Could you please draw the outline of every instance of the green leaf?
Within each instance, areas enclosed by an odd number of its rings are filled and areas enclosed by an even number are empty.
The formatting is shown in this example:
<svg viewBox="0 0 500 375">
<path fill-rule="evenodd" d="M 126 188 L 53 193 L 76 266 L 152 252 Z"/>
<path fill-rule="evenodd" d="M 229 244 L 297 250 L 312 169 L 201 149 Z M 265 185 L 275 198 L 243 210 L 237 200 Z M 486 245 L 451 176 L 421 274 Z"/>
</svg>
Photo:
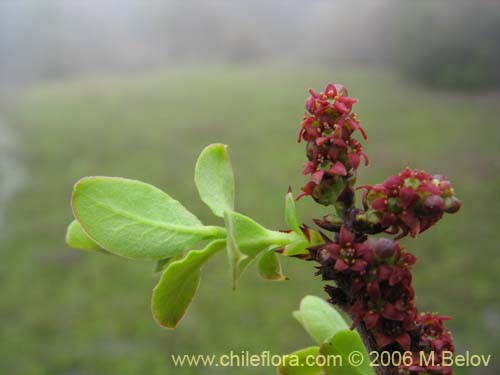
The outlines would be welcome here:
<svg viewBox="0 0 500 375">
<path fill-rule="evenodd" d="M 285 246 L 284 250 L 282 254 L 285 256 L 289 256 L 290 257 L 302 255 L 307 255 L 311 252 L 309 252 L 308 248 L 312 246 L 305 238 L 304 239 L 294 242 L 286 246 Z"/>
<path fill-rule="evenodd" d="M 338 332 L 349 328 L 343 318 L 333 306 L 324 300 L 318 297 L 309 295 L 303 298 L 301 302 L 299 311 L 294 312 L 294 317 L 303 325 L 306 330 L 317 343 L 321 344 L 329 340 Z"/>
<path fill-rule="evenodd" d="M 243 253 L 249 256 L 256 256 L 263 250 L 272 245 L 281 246 L 285 246 L 302 238 L 297 235 L 298 234 L 280 232 L 269 230 L 265 228 L 250 218 L 237 212 L 226 212 L 226 218 L 230 218 L 233 225 L 232 233 L 239 247 Z"/>
<path fill-rule="evenodd" d="M 202 250 L 193 250 L 188 252 L 185 258 L 170 263 L 162 275 L 158 283 L 153 290 L 152 299 L 152 310 L 155 320 L 162 326 L 169 328 L 175 328 L 182 318 L 191 302 L 198 287 L 200 279 L 202 265 L 215 254 L 224 248 L 225 244 L 225 240 L 217 240 L 212 242 Z"/>
<path fill-rule="evenodd" d="M 285 201 L 285 216 L 287 225 L 295 232 L 303 237 L 303 234 L 300 228 L 300 221 L 296 209 L 295 200 L 291 191 L 287 193 Z"/>
<path fill-rule="evenodd" d="M 227 146 L 222 144 L 213 144 L 206 147 L 201 153 L 197 161 L 195 169 L 195 182 L 199 192 L 201 199 L 212 211 L 218 217 L 224 217 L 224 211 L 234 211 L 234 179 L 233 172 L 227 150 Z"/>
<path fill-rule="evenodd" d="M 303 321 L 302 315 L 300 311 L 301 310 L 297 310 L 292 312 L 293 317 L 305 328 L 304 323 L 304 319 Z"/>
<path fill-rule="evenodd" d="M 172 257 L 161 259 L 155 262 L 154 272 L 160 272 L 164 271 L 171 262 L 182 259 L 184 256 L 185 255 L 184 252 L 174 257 Z"/>
<path fill-rule="evenodd" d="M 170 257 L 168 258 L 161 259 L 155 262 L 154 272 L 161 272 L 172 262 L 174 258 L 172 257 Z"/>
<path fill-rule="evenodd" d="M 248 265 L 263 251 L 273 246 L 275 247 L 284 246 L 300 238 L 296 233 L 284 233 L 272 231 L 265 228 L 246 216 L 235 212 L 226 211 L 225 216 L 225 220 L 227 232 L 227 246 L 229 262 L 232 268 L 233 280 L 233 287 L 235 288 L 237 279 Z"/>
<path fill-rule="evenodd" d="M 88 235 L 98 244 L 107 251 L 129 258 L 160 259 L 176 256 L 186 249 L 191 247 L 202 240 L 226 237 L 224 228 L 205 226 L 192 214 L 178 202 L 162 191 L 151 185 L 138 181 L 120 178 L 104 177 L 89 177 L 81 180 L 75 185 L 72 198 L 72 206 L 74 214 Z"/>
<path fill-rule="evenodd" d="M 68 246 L 72 248 L 86 250 L 102 252 L 108 253 L 88 236 L 78 222 L 79 221 L 74 220 L 70 224 L 67 229 L 66 236 L 66 242 Z"/>
<path fill-rule="evenodd" d="M 323 370 L 317 365 L 312 366 L 308 366 L 308 363 L 306 361 L 308 357 L 318 357 L 320 348 L 315 346 L 293 352 L 286 357 L 282 366 L 278 367 L 278 375 L 319 375 L 323 374 Z M 311 361 L 309 358 L 309 362 Z"/>
<path fill-rule="evenodd" d="M 240 273 L 239 271 L 241 263 L 249 257 L 242 253 L 236 240 L 235 233 L 233 216 L 229 211 L 225 211 L 225 221 L 227 233 L 227 254 L 232 273 L 233 285 L 233 289 L 236 289 L 237 280 Z"/>
<path fill-rule="evenodd" d="M 289 245 L 285 246 L 282 255 L 291 257 L 296 256 L 305 255 L 309 255 L 309 251 L 308 248 L 324 243 L 324 240 L 318 232 L 308 228 L 309 234 L 309 240 L 305 237 L 300 238 L 296 241 L 289 244 Z"/>
<path fill-rule="evenodd" d="M 281 265 L 277 254 L 273 251 L 267 251 L 260 257 L 258 265 L 259 272 L 261 276 L 265 279 L 269 280 L 278 281 L 288 280 L 288 278 L 283 275 Z"/>
<path fill-rule="evenodd" d="M 370 359 L 367 351 L 359 335 L 356 331 L 344 330 L 336 333 L 330 341 L 322 345 L 320 351 L 325 357 L 334 356 L 341 356 L 342 360 L 337 362 L 337 366 L 326 366 L 323 368 L 327 375 L 374 375 L 374 368 L 370 366 Z"/>
</svg>

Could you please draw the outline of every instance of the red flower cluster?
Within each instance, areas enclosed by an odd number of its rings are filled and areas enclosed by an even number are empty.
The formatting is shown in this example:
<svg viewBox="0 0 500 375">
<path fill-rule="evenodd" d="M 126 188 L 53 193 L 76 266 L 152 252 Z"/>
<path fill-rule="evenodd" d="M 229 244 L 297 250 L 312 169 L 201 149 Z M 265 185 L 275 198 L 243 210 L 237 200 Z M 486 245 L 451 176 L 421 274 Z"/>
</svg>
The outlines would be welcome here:
<svg viewBox="0 0 500 375">
<path fill-rule="evenodd" d="M 453 340 L 450 331 L 444 326 L 444 321 L 450 320 L 450 317 L 440 316 L 434 313 L 422 313 L 417 320 L 418 331 L 415 335 L 415 344 L 413 362 L 412 366 L 401 366 L 401 374 L 430 374 L 449 375 L 453 373 L 451 367 L 442 365 L 443 361 L 442 354 L 445 351 L 454 353 L 454 349 Z M 431 359 L 434 365 L 427 366 L 423 366 L 423 360 L 424 356 L 427 360 Z"/>
<path fill-rule="evenodd" d="M 453 351 L 452 337 L 443 323 L 447 318 L 428 313 L 418 316 L 412 284 L 411 268 L 417 258 L 407 252 L 394 240 L 385 238 L 367 239 L 368 235 L 384 232 L 397 235 L 396 240 L 409 234 L 414 237 L 435 224 L 445 213 L 453 213 L 459 210 L 461 203 L 455 196 L 453 188 L 445 177 L 409 169 L 388 178 L 383 184 L 363 186 L 363 209 L 355 207 L 354 181 L 362 157 L 368 165 L 368 159 L 358 141 L 351 136 L 358 129 L 366 140 L 366 135 L 351 108 L 358 101 L 347 96 L 347 90 L 341 85 L 328 84 L 323 92 L 317 93 L 312 90 L 306 102 L 306 110 L 298 138 L 307 142 L 307 156 L 309 161 L 305 164 L 303 172 L 312 176 L 299 196 L 310 195 L 320 204 L 335 206 L 336 213 L 315 221 L 321 228 L 335 233 L 333 240 L 324 235 L 325 244 L 310 248 L 310 258 L 320 263 L 319 272 L 325 280 L 334 280 L 336 285 L 325 288 L 330 297 L 330 301 L 348 312 L 353 319 L 353 327 L 361 326 L 372 350 L 409 351 L 414 352 L 413 365 L 399 368 L 399 373 L 407 375 L 425 374 L 448 375 L 452 373 L 449 367 L 421 366 L 419 352 L 434 352 L 437 364 L 443 351 Z"/>
<path fill-rule="evenodd" d="M 443 325 L 444 318 L 431 314 L 418 315 L 412 283 L 411 267 L 417 259 L 406 251 L 395 241 L 386 238 L 361 240 L 357 240 L 354 234 L 343 225 L 334 241 L 330 241 L 322 245 L 310 248 L 312 258 L 320 263 L 320 273 L 324 280 L 335 280 L 338 287 L 327 286 L 326 290 L 331 297 L 330 301 L 340 306 L 353 317 L 353 328 L 362 322 L 374 337 L 379 350 L 390 350 L 413 351 L 415 355 L 415 365 L 401 369 L 413 373 L 426 373 L 431 370 L 433 374 L 449 374 L 449 368 L 426 368 L 418 367 L 420 358 L 418 353 L 435 351 L 437 360 L 442 350 L 453 350 L 452 338 Z"/>
<path fill-rule="evenodd" d="M 311 89 L 309 97 L 306 102 L 306 110 L 300 131 L 298 141 L 305 140 L 307 144 L 307 154 L 309 161 L 304 165 L 303 174 L 311 174 L 311 180 L 302 188 L 302 192 L 298 198 L 309 194 L 318 202 L 326 205 L 331 204 L 330 197 L 325 197 L 325 193 L 333 186 L 338 178 L 348 176 L 349 170 L 356 170 L 359 166 L 362 157 L 368 165 L 368 159 L 360 143 L 351 136 L 354 131 L 359 130 L 364 138 L 368 138 L 352 110 L 352 105 L 358 101 L 347 96 L 347 91 L 343 85 L 329 83 L 323 92 L 317 93 Z"/>
<path fill-rule="evenodd" d="M 369 239 L 362 242 L 356 241 L 353 233 L 343 226 L 334 242 L 311 248 L 312 257 L 321 264 L 321 272 L 325 280 L 335 280 L 350 287 L 342 301 L 349 302 L 342 307 L 353 317 L 353 328 L 363 321 L 369 330 L 373 332 L 380 349 L 397 343 L 403 350 L 409 350 L 411 342 L 410 332 L 414 330 L 417 311 L 415 306 L 414 293 L 411 283 L 411 275 L 410 268 L 415 262 L 415 257 L 411 254 L 404 251 L 397 242 L 387 239 Z M 332 303 L 338 302 L 340 290 L 328 286 L 328 292 L 334 295 Z"/>
<path fill-rule="evenodd" d="M 412 170 L 407 168 L 397 175 L 391 176 L 382 184 L 364 186 L 363 202 L 365 210 L 385 229 L 389 228 L 388 232 L 392 234 L 401 233 L 399 237 L 404 237 L 409 233 L 413 237 L 429 228 L 442 218 L 444 213 L 454 213 L 458 211 L 461 205 L 460 201 L 455 197 L 452 185 L 446 178 L 440 175 L 433 176 L 423 171 Z"/>
</svg>

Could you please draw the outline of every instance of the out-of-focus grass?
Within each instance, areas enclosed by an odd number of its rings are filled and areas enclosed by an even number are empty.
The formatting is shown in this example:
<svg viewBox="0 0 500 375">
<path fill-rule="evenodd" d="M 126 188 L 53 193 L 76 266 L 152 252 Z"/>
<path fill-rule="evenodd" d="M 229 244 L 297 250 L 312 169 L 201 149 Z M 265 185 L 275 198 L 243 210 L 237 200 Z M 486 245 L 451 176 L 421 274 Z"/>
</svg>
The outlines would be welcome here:
<svg viewBox="0 0 500 375">
<path fill-rule="evenodd" d="M 237 180 L 237 209 L 274 228 L 283 228 L 283 197 L 290 184 L 296 193 L 305 180 L 300 172 L 304 157 L 303 146 L 295 143 L 307 87 L 321 88 L 329 79 L 345 83 L 353 96 L 362 100 L 356 109 L 370 137 L 366 147 L 372 166 L 360 169 L 360 183 L 377 182 L 408 165 L 446 174 L 454 183 L 464 207 L 458 215 L 448 217 L 416 241 L 405 240 L 406 246 L 418 256 L 414 279 L 420 310 L 438 311 L 455 317 L 450 324 L 459 350 L 498 355 L 500 325 L 498 231 L 500 154 L 498 148 L 500 139 L 498 95 L 472 96 L 437 93 L 407 85 L 391 73 L 376 71 L 335 71 L 270 67 L 214 68 L 189 68 L 146 75 L 43 85 L 27 93 L 14 108 L 3 109 L 10 125 L 20 138 L 19 150 L 28 173 L 25 185 L 8 207 L 7 222 L 1 242 L 0 281 L 0 312 L 2 339 L 0 343 L 0 374 L 163 374 L 172 372 L 171 353 L 222 353 L 236 351 L 285 353 L 312 343 L 290 315 L 305 293 L 322 295 L 322 282 L 313 276 L 313 264 L 290 259 L 284 263 L 290 282 L 276 283 L 261 281 L 253 268 L 246 272 L 236 293 L 231 291 L 225 259 L 220 255 L 204 269 L 202 285 L 192 307 L 176 332 L 157 328 L 149 312 L 150 292 L 156 281 L 151 264 L 67 249 L 63 242 L 65 227 L 71 218 L 69 199 L 73 182 L 85 175 L 112 175 L 139 179 L 159 186 L 184 203 L 206 223 L 216 222 L 199 200 L 192 179 L 194 163 L 201 148 L 214 141 L 229 143 Z M 179 374 L 254 374 L 273 373 L 273 369 L 184 369 L 174 369 Z M 326 212 L 305 199 L 298 206 L 306 222 Z M 469 368 L 457 373 L 497 373 L 500 367 L 496 361 L 487 369 Z"/>
</svg>

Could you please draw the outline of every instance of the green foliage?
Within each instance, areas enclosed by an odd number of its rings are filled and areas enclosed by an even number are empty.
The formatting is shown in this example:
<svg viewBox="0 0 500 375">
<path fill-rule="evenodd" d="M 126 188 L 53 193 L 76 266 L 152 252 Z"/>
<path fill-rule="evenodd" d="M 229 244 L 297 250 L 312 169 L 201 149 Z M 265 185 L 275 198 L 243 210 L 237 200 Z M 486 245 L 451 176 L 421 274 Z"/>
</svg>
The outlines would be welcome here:
<svg viewBox="0 0 500 375">
<path fill-rule="evenodd" d="M 370 359 L 367 351 L 358 333 L 350 330 L 341 330 L 334 335 L 330 340 L 322 345 L 320 350 L 321 354 L 328 358 L 330 356 L 339 356 L 343 359 L 338 362 L 336 366 L 332 364 L 324 367 L 326 375 L 374 375 L 374 368 L 370 366 Z M 354 357 L 352 353 L 356 353 Z"/>
<path fill-rule="evenodd" d="M 272 232 L 263 227 L 251 219 L 235 212 L 226 212 L 225 219 L 228 236 L 228 258 L 232 270 L 233 284 L 233 288 L 236 288 L 236 283 L 238 278 L 249 264 L 254 260 L 257 255 L 268 248 L 273 244 L 274 237 L 272 236 Z"/>
<path fill-rule="evenodd" d="M 293 233 L 286 233 L 269 230 L 265 228 L 250 218 L 237 212 L 231 212 L 227 215 L 232 223 L 233 227 L 232 233 L 242 252 L 249 257 L 253 258 L 270 246 L 280 247 L 292 243 L 301 239 L 302 238 Z"/>
<path fill-rule="evenodd" d="M 370 361 L 369 356 L 359 334 L 355 331 L 350 330 L 343 318 L 333 305 L 330 304 L 318 297 L 309 295 L 303 298 L 300 304 L 300 309 L 292 314 L 311 336 L 320 346 L 320 350 L 315 354 L 324 356 L 325 365 L 322 369 L 314 368 L 306 368 L 313 374 L 340 375 L 373 375 L 373 369 L 370 365 Z M 330 356 L 332 358 L 337 355 L 341 359 L 336 362 L 327 360 Z M 284 371 L 298 371 L 297 369 L 290 366 L 285 366 Z M 285 374 L 298 374 L 301 372 L 282 372 L 280 367 L 277 372 Z M 303 354 L 310 349 L 314 351 L 317 349 L 309 348 L 298 352 Z M 354 352 L 356 352 L 354 359 L 348 357 Z"/>
<path fill-rule="evenodd" d="M 302 299 L 299 310 L 294 312 L 294 316 L 303 326 L 306 330 L 317 343 L 321 344 L 329 340 L 338 332 L 349 328 L 340 314 L 333 306 L 321 298 L 314 296 L 307 296 Z"/>
<path fill-rule="evenodd" d="M 281 264 L 278 256 L 276 252 L 271 250 L 271 251 L 264 252 L 260 258 L 258 264 L 259 273 L 264 279 L 268 280 L 279 281 L 288 280 L 288 278 L 283 275 Z"/>
<path fill-rule="evenodd" d="M 130 258 L 159 259 L 178 255 L 183 251 L 201 241 L 212 238 L 220 238 L 225 236 L 225 231 L 221 228 L 204 226 L 195 216 L 188 211 L 178 202 L 162 191 L 150 185 L 137 181 L 122 178 L 100 177 L 88 177 L 79 181 L 75 186 L 72 198 L 72 205 L 75 216 L 89 236 L 103 248 L 115 254 Z"/>
<path fill-rule="evenodd" d="M 189 251 L 185 258 L 170 263 L 163 273 L 159 282 L 153 290 L 152 299 L 152 311 L 156 321 L 161 325 L 168 328 L 175 328 L 184 315 L 188 307 L 191 302 L 198 287 L 201 275 L 201 268 L 205 262 L 225 247 L 225 240 L 217 240 L 212 242 L 203 249 Z"/>
<path fill-rule="evenodd" d="M 295 241 L 285 246 L 282 254 L 286 256 L 290 256 L 305 255 L 309 254 L 308 247 L 318 245 L 324 242 L 324 240 L 318 232 L 310 229 L 308 229 L 309 238 L 304 237 L 300 240 Z"/>
<path fill-rule="evenodd" d="M 226 212 L 225 222 L 228 233 L 228 252 L 230 264 L 233 271 L 233 287 L 235 288 L 237 279 L 251 262 L 262 252 L 269 249 L 285 246 L 296 243 L 301 243 L 304 248 L 310 244 L 305 245 L 302 237 L 294 233 L 285 233 L 268 230 L 250 218 L 236 212 Z"/>
<path fill-rule="evenodd" d="M 292 193 L 290 192 L 286 194 L 285 205 L 285 216 L 287 225 L 295 232 L 300 235 L 302 235 L 302 232 L 300 228 L 301 223 L 298 217 L 297 211 L 296 209 L 295 200 Z"/>
<path fill-rule="evenodd" d="M 234 289 L 236 288 L 236 284 L 240 273 L 241 273 L 240 268 L 241 263 L 246 260 L 248 256 L 241 252 L 239 245 L 236 239 L 234 225 L 233 215 L 229 211 L 225 211 L 225 221 L 227 232 L 227 254 L 232 276 L 233 288 Z"/>
<path fill-rule="evenodd" d="M 87 235 L 78 221 L 74 220 L 70 224 L 67 229 L 66 236 L 66 242 L 68 246 L 77 249 L 88 250 L 92 251 L 107 252 Z"/>
<path fill-rule="evenodd" d="M 225 211 L 234 211 L 234 179 L 233 172 L 227 151 L 227 146 L 222 144 L 213 144 L 206 147 L 199 156 L 195 169 L 195 182 L 202 200 L 206 204 L 210 207 L 215 216 L 223 218 Z"/>
<path fill-rule="evenodd" d="M 184 253 L 184 252 L 174 257 L 170 257 L 158 260 L 155 264 L 154 268 L 154 272 L 161 272 L 172 262 L 183 258 L 185 254 Z"/>
<path fill-rule="evenodd" d="M 311 347 L 305 348 L 294 352 L 288 355 L 285 360 L 282 366 L 278 367 L 278 375 L 319 375 L 323 374 L 323 370 L 318 366 L 310 366 L 306 363 L 306 359 L 311 356 L 318 356 L 321 349 L 317 346 L 313 346 Z"/>
<path fill-rule="evenodd" d="M 234 179 L 226 145 L 214 144 L 204 149 L 198 159 L 195 170 L 195 182 L 201 198 L 211 209 L 215 216 L 224 217 L 227 229 L 214 226 L 206 226 L 183 206 L 164 192 L 143 182 L 121 178 L 101 177 L 90 177 L 82 179 L 75 185 L 72 198 L 73 211 L 77 220 L 70 224 L 67 235 L 67 241 L 70 246 L 91 250 L 105 250 L 124 257 L 156 260 L 155 272 L 165 270 L 153 293 L 152 309 L 156 320 L 162 326 L 174 328 L 183 316 L 199 285 L 201 264 L 225 245 L 233 277 L 233 288 L 235 288 L 237 279 L 246 267 L 263 251 L 291 245 L 300 247 L 304 251 L 310 244 L 300 230 L 293 200 L 287 199 L 286 219 L 296 231 L 287 233 L 268 230 L 248 217 L 234 211 Z M 279 260 L 275 252 L 266 252 L 259 262 L 259 272 L 265 278 L 271 280 L 284 280 Z M 209 239 L 222 239 L 210 243 L 204 250 L 194 251 L 189 248 L 198 242 Z"/>
</svg>

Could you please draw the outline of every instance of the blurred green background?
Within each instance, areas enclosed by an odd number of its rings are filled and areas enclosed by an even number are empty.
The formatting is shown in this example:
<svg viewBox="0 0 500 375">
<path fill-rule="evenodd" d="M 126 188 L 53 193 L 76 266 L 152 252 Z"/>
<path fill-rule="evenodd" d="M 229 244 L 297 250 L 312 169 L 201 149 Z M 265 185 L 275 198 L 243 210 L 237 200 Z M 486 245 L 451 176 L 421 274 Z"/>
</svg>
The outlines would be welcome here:
<svg viewBox="0 0 500 375">
<path fill-rule="evenodd" d="M 305 294 L 323 295 L 323 283 L 314 274 L 313 264 L 291 259 L 283 263 L 288 282 L 261 281 L 254 267 L 247 270 L 236 292 L 232 291 L 226 259 L 220 254 L 203 269 L 203 281 L 194 302 L 178 329 L 170 332 L 157 326 L 150 315 L 150 293 L 158 278 L 152 264 L 68 249 L 64 244 L 64 231 L 71 218 L 69 203 L 73 182 L 86 175 L 124 176 L 155 184 L 182 202 L 205 223 L 218 223 L 198 198 L 193 180 L 194 163 L 202 147 L 213 142 L 228 143 L 237 180 L 237 209 L 271 228 L 283 228 L 284 195 L 290 185 L 296 193 L 306 180 L 301 174 L 305 145 L 295 143 L 308 87 L 320 90 L 329 80 L 347 85 L 352 96 L 360 100 L 356 110 L 369 136 L 366 146 L 371 166 L 360 170 L 359 183 L 375 183 L 407 166 L 444 174 L 452 181 L 464 207 L 415 240 L 405 239 L 403 244 L 418 257 L 414 279 L 419 309 L 454 316 L 450 324 L 458 351 L 494 355 L 490 367 L 457 369 L 456 374 L 496 374 L 500 369 L 500 324 L 498 230 L 500 171 L 500 92 L 474 84 L 462 90 L 450 90 L 406 74 L 406 70 L 375 62 L 362 64 L 355 53 L 346 61 L 310 59 L 262 58 L 238 54 L 239 60 L 207 58 L 202 53 L 167 64 L 113 67 L 53 74 L 41 73 L 26 80 L 26 69 L 15 80 L 10 70 L 0 92 L 1 218 L 0 251 L 0 374 L 12 374 L 272 374 L 271 368 L 174 368 L 169 354 L 224 354 L 233 351 L 286 353 L 313 343 L 291 315 Z M 306 224 L 327 212 L 305 198 L 297 205 Z M 46 65 L 55 67 L 59 54 Z M 223 10 L 208 7 L 213 14 Z"/>
</svg>

